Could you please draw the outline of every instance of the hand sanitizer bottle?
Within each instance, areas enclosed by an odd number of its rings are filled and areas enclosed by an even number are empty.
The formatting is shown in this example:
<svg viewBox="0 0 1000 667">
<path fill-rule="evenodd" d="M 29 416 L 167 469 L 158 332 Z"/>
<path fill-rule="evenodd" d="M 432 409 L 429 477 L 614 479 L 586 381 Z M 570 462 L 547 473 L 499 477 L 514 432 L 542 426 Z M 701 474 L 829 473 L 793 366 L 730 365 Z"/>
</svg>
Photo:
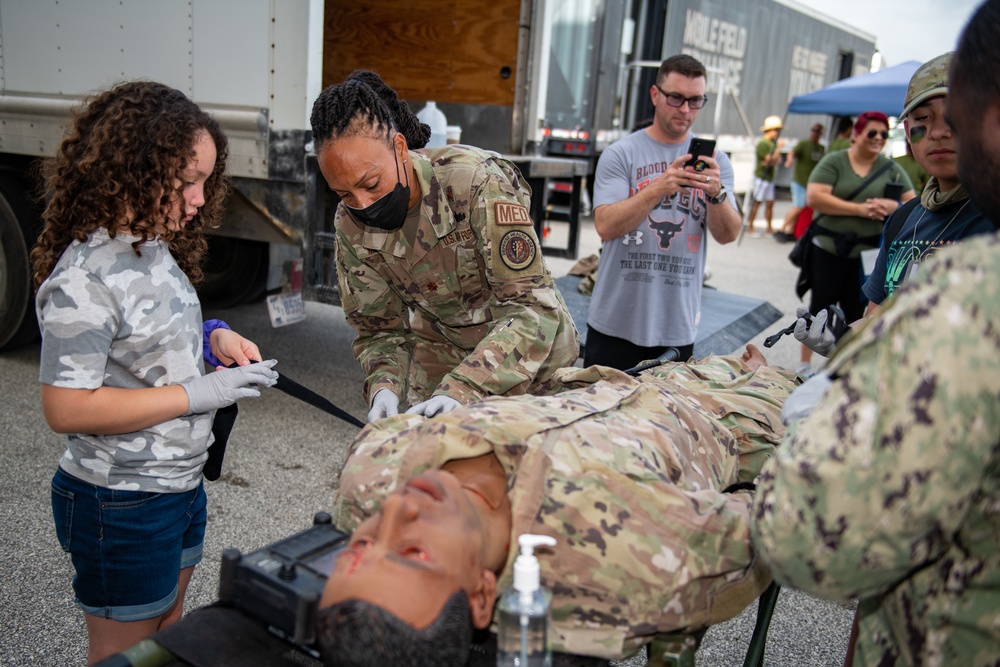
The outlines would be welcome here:
<svg viewBox="0 0 1000 667">
<path fill-rule="evenodd" d="M 539 564 L 533 549 L 539 546 L 555 546 L 556 540 L 548 536 L 525 534 L 519 537 L 520 554 L 514 563 L 514 585 L 503 593 L 499 602 L 499 621 L 497 663 L 498 667 L 551 667 L 551 653 L 548 647 L 547 634 L 551 592 L 540 587 Z"/>
</svg>

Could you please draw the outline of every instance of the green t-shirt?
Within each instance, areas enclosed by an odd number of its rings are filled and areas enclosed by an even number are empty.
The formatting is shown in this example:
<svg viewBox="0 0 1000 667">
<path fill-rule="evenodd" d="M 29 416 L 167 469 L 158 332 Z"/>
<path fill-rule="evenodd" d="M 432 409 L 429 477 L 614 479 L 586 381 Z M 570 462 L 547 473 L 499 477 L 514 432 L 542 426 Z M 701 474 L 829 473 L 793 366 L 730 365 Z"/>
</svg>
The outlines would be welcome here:
<svg viewBox="0 0 1000 667">
<path fill-rule="evenodd" d="M 794 159 L 793 172 L 793 181 L 803 186 L 807 185 L 809 175 L 824 155 L 825 149 L 821 144 L 815 143 L 807 139 L 798 142 L 793 149 L 792 154 Z"/>
<path fill-rule="evenodd" d="M 775 170 L 773 166 L 769 167 L 764 167 L 763 160 L 774 151 L 775 143 L 763 137 L 758 143 L 756 147 L 756 168 L 754 172 L 754 176 L 765 181 L 773 181 Z"/>
<path fill-rule="evenodd" d="M 824 156 L 816 166 L 808 179 L 808 183 L 822 183 L 833 187 L 832 194 L 846 200 L 869 175 L 891 160 L 882 154 L 877 157 L 869 172 L 862 178 L 853 169 L 846 151 L 837 151 Z M 859 240 L 868 237 L 867 241 L 854 243 L 848 257 L 858 258 L 862 250 L 877 247 L 884 222 L 855 216 L 822 215 L 816 211 L 814 219 L 820 227 L 838 234 L 855 233 Z M 893 163 L 884 171 L 849 201 L 859 203 L 871 198 L 883 198 L 886 184 L 890 182 L 902 182 L 904 191 L 912 190 L 912 185 L 904 170 L 897 164 Z M 833 236 L 822 234 L 816 236 L 816 243 L 826 251 L 837 254 Z"/>
<path fill-rule="evenodd" d="M 834 138 L 831 142 L 829 147 L 829 151 L 831 152 L 848 148 L 850 147 L 850 138 Z"/>
</svg>

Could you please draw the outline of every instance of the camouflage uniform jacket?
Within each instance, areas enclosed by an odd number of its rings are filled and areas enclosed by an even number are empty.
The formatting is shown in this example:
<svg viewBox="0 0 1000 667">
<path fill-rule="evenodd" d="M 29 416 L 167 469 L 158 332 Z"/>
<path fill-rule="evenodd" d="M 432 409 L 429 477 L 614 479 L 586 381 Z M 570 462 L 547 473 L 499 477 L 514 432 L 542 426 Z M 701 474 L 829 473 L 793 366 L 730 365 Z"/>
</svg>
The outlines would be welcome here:
<svg viewBox="0 0 1000 667">
<path fill-rule="evenodd" d="M 995 665 L 1000 663 L 1000 306 L 1000 237 L 993 234 L 941 252 L 864 327 L 845 339 L 828 365 L 836 380 L 810 416 L 791 428 L 778 453 L 762 471 L 754 517 L 754 540 L 778 581 L 832 599 L 860 598 L 856 665 Z"/>
<path fill-rule="evenodd" d="M 195 290 L 163 241 L 157 238 L 140 246 L 141 256 L 137 256 L 131 244 L 139 238 L 120 232 L 112 240 L 104 228 L 93 232 L 85 242 L 73 241 L 37 292 L 36 306 L 42 337 L 39 382 L 56 387 L 85 390 L 103 387 L 144 388 L 175 384 L 203 375 L 201 306 Z M 101 487 L 158 492 L 184 492 L 198 487 L 202 480 L 202 471 L 211 439 L 212 413 L 181 416 L 129 434 L 69 434 L 60 467 L 77 478 Z"/>
<path fill-rule="evenodd" d="M 779 408 L 795 382 L 769 367 L 751 373 L 738 358 L 713 357 L 695 365 L 671 364 L 636 378 L 606 367 L 560 369 L 545 389 L 558 393 L 542 396 L 492 397 L 429 420 L 417 415 L 400 415 L 370 424 L 353 443 L 343 470 L 334 521 L 349 530 L 379 509 L 382 499 L 412 476 L 455 459 L 494 453 L 505 470 L 512 511 L 511 545 L 524 533 L 548 534 L 558 541 L 553 553 L 540 552 L 542 583 L 553 592 L 551 646 L 557 651 L 611 658 L 627 656 L 661 632 L 698 629 L 738 614 L 771 580 L 758 565 L 749 540 L 750 492 L 722 493 L 732 483 L 752 480 L 783 434 Z M 498 582 L 498 591 L 511 585 L 516 548 L 511 550 Z"/>
<path fill-rule="evenodd" d="M 446 394 L 464 403 L 490 395 L 525 393 L 560 367 L 572 365 L 579 355 L 579 337 L 571 317 L 545 264 L 529 213 L 530 189 L 514 165 L 495 154 L 470 147 L 451 147 L 409 153 L 422 194 L 417 226 L 387 233 L 358 224 L 341 205 L 336 216 L 338 276 L 344 312 L 350 325 L 359 332 L 353 348 L 367 378 L 363 394 L 368 401 L 380 388 L 389 388 L 404 400 L 407 376 L 420 371 L 421 358 L 442 371 L 425 371 L 423 400 L 434 394 Z"/>
</svg>

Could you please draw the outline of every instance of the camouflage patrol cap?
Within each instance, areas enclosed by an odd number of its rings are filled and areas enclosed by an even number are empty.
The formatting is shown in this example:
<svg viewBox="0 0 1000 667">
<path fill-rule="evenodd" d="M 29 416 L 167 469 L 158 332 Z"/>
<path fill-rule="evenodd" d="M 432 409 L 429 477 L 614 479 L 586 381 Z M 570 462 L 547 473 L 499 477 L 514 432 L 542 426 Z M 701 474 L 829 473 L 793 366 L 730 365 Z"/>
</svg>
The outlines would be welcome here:
<svg viewBox="0 0 1000 667">
<path fill-rule="evenodd" d="M 900 118 L 904 118 L 916 107 L 932 97 L 947 95 L 948 91 L 948 72 L 953 52 L 948 52 L 925 63 L 916 70 L 909 83 L 904 103 L 904 108 Z"/>
</svg>

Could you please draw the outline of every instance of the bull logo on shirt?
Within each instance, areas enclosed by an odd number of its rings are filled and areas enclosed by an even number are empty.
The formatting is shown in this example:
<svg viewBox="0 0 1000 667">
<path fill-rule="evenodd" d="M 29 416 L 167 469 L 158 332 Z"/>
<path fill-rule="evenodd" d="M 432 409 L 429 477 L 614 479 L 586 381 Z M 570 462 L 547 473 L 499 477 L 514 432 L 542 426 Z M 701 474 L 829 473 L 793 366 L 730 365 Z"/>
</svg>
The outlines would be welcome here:
<svg viewBox="0 0 1000 667">
<path fill-rule="evenodd" d="M 669 249 L 670 245 L 677 234 L 683 230 L 685 218 L 676 223 L 668 220 L 658 221 L 651 216 L 648 220 L 650 228 L 656 235 L 658 239 L 658 246 L 663 250 Z"/>
<path fill-rule="evenodd" d="M 648 218 L 649 227 L 656 234 L 658 241 L 658 247 L 663 250 L 668 250 L 675 237 L 684 229 L 689 216 L 693 216 L 695 221 L 704 220 L 705 208 L 703 193 L 699 190 L 690 191 L 684 189 L 672 198 L 664 198 L 651 212 Z"/>
</svg>

